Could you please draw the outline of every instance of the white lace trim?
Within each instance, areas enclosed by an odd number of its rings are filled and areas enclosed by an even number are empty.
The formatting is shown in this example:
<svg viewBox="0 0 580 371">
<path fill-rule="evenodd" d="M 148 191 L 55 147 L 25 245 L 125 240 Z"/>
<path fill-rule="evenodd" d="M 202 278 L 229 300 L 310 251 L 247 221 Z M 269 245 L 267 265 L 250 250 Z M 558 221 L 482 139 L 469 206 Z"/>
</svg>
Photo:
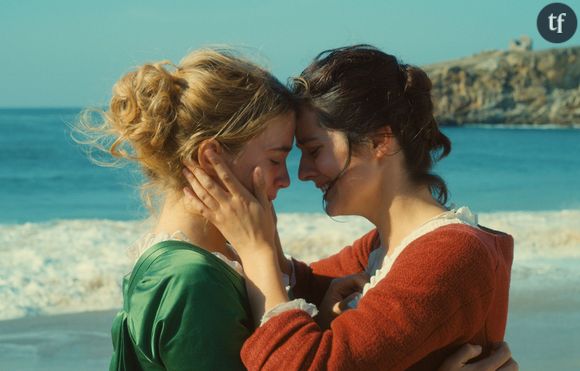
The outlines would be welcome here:
<svg viewBox="0 0 580 371">
<path fill-rule="evenodd" d="M 299 298 L 301 299 L 296 299 L 286 302 L 279 304 L 268 311 L 264 314 L 260 322 L 260 327 L 267 322 L 267 321 L 276 316 L 287 311 L 295 309 L 303 310 L 312 317 L 316 316 L 318 313 L 317 307 L 313 304 L 307 302 L 303 299 Z"/>
<path fill-rule="evenodd" d="M 191 240 L 181 231 L 178 230 L 170 234 L 166 232 L 154 233 L 148 233 L 135 242 L 128 250 L 128 255 L 136 262 L 143 253 L 156 244 L 166 241 L 173 240 L 186 242 L 192 244 Z M 210 252 L 224 262 L 242 276 L 244 276 L 243 267 L 238 261 L 231 260 L 221 253 L 217 252 Z M 229 244 L 227 245 L 233 253 L 237 255 L 234 249 Z"/>
<path fill-rule="evenodd" d="M 464 224 L 477 227 L 477 215 L 471 212 L 468 207 L 463 206 L 459 208 L 447 211 L 431 219 L 415 230 L 404 239 L 402 240 L 400 244 L 393 249 L 393 253 L 389 256 L 386 255 L 387 250 L 382 243 L 380 247 L 371 252 L 368 265 L 365 270 L 371 277 L 369 282 L 364 286 L 362 294 L 359 295 L 347 305 L 351 308 L 355 308 L 358 304 L 359 300 L 371 289 L 375 287 L 382 279 L 386 277 L 398 257 L 410 243 L 422 236 L 441 227 L 452 224 Z"/>
<path fill-rule="evenodd" d="M 127 253 L 135 263 L 144 252 L 156 244 L 165 241 L 174 240 L 186 242 L 192 244 L 191 240 L 181 231 L 178 230 L 170 234 L 166 232 L 154 233 L 147 233 L 138 240 L 128 249 Z M 291 257 L 287 255 L 287 259 L 291 262 L 291 274 L 289 275 L 282 273 L 281 279 L 287 293 L 295 286 L 296 282 L 294 263 Z M 211 253 L 227 264 L 243 277 L 245 277 L 242 265 L 237 261 L 231 260 L 221 253 L 217 252 L 213 252 Z M 229 244 L 226 245 L 237 257 L 237 253 L 233 247 Z"/>
</svg>

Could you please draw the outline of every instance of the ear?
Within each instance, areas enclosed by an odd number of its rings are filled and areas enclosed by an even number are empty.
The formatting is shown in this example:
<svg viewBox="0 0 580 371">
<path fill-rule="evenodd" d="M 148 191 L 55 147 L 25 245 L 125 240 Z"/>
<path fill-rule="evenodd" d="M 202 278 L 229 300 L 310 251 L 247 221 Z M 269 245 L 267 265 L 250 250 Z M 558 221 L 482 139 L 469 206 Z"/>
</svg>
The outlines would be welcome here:
<svg viewBox="0 0 580 371">
<path fill-rule="evenodd" d="M 214 139 L 207 139 L 202 141 L 198 148 L 197 152 L 198 164 L 204 171 L 210 175 L 215 175 L 215 172 L 212 166 L 207 157 L 207 151 L 211 150 L 215 153 L 219 155 L 223 155 L 224 151 L 222 147 L 219 142 Z"/>
<path fill-rule="evenodd" d="M 371 138 L 372 142 L 372 148 L 374 155 L 378 158 L 382 158 L 396 153 L 396 141 L 390 126 L 385 126 L 376 130 L 373 134 Z"/>
</svg>

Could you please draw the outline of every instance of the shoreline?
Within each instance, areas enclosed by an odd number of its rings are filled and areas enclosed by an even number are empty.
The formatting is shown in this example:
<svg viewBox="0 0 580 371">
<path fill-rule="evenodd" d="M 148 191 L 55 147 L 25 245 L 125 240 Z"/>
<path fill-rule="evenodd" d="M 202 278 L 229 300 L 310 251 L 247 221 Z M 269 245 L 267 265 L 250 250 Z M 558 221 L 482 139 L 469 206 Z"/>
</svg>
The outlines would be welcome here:
<svg viewBox="0 0 580 371">
<path fill-rule="evenodd" d="M 2 369 L 62 371 L 82 369 L 87 371 L 107 369 L 112 351 L 112 341 L 110 335 L 110 327 L 117 310 L 106 310 L 23 318 L 0 321 L 0 365 Z M 577 352 L 577 347 L 580 342 L 580 313 L 572 308 L 568 310 L 557 309 L 527 310 L 510 305 L 506 337 L 513 354 L 521 369 L 535 371 L 550 369 L 567 370 L 577 369 L 580 364 L 580 356 Z"/>
<path fill-rule="evenodd" d="M 441 128 L 476 128 L 478 127 L 506 129 L 572 129 L 580 129 L 580 122 L 574 123 L 566 123 L 560 124 L 551 122 L 547 122 L 535 124 L 511 122 L 477 122 L 459 123 L 445 121 L 444 119 L 439 119 L 438 122 Z M 84 110 L 91 107 L 76 107 L 72 106 L 66 107 L 47 107 L 0 107 L 0 114 L 55 114 L 78 115 Z M 108 107 L 97 107 L 95 108 L 106 110 Z"/>
<path fill-rule="evenodd" d="M 28 221 L 0 220 L 0 227 L 32 226 L 37 225 L 46 226 L 55 225 L 61 223 L 89 222 L 122 223 L 147 223 L 150 217 L 149 216 L 142 218 L 94 218 L 90 217 L 62 218 L 58 217 L 47 219 Z M 485 211 L 478 210 L 476 214 L 483 217 L 504 214 L 518 215 L 531 214 L 539 214 L 580 213 L 580 207 L 569 207 L 567 208 L 541 209 L 497 209 Z M 306 217 L 313 216 L 317 217 L 320 216 L 330 219 L 322 210 L 318 211 L 293 211 L 289 212 L 279 211 L 276 214 L 281 215 L 304 216 Z M 335 217 L 339 224 L 343 219 L 347 222 L 350 218 L 355 219 L 359 219 L 358 217 L 346 216 Z M 580 124 L 578 128 L 580 129 Z"/>
<path fill-rule="evenodd" d="M 34 223 L 17 226 L 0 225 L 0 245 L 5 246 L 0 263 L 0 272 L 5 272 L 0 280 L 0 312 L 6 318 L 0 321 L 0 369 L 37 370 L 78 370 L 101 370 L 107 368 L 112 349 L 110 329 L 117 308 L 121 306 L 120 279 L 131 268 L 131 260 L 126 257 L 125 250 L 148 227 L 144 221 L 65 220 L 40 224 Z M 522 369 L 539 371 L 547 369 L 570 370 L 580 367 L 580 355 L 576 355 L 580 340 L 580 233 L 580 209 L 550 212 L 496 212 L 479 214 L 479 222 L 491 228 L 507 231 L 515 237 L 516 245 L 511 281 L 509 311 L 506 339 Z M 288 254 L 307 261 L 330 255 L 368 231 L 371 226 L 360 218 L 340 218 L 335 222 L 324 214 L 280 213 L 278 220 L 282 242 Z"/>
<path fill-rule="evenodd" d="M 123 276 L 130 272 L 133 261 L 128 255 L 128 248 L 149 230 L 147 221 L 75 220 L 64 220 L 45 223 L 31 223 L 20 225 L 0 225 L 0 320 L 62 313 L 109 309 L 121 306 L 122 300 L 120 283 Z M 514 264 L 512 271 L 512 286 L 520 292 L 536 292 L 549 293 L 550 287 L 554 288 L 559 300 L 576 286 L 580 287 L 580 230 L 580 209 L 554 212 L 500 212 L 479 214 L 479 224 L 511 234 L 515 240 Z M 372 225 L 362 218 L 344 217 L 333 220 L 324 214 L 282 213 L 277 217 L 280 236 L 286 253 L 298 259 L 308 262 L 332 255 L 372 229 Z M 548 302 L 549 296 L 545 294 L 538 296 Z M 578 294 L 578 304 L 580 309 L 580 294 Z"/>
</svg>

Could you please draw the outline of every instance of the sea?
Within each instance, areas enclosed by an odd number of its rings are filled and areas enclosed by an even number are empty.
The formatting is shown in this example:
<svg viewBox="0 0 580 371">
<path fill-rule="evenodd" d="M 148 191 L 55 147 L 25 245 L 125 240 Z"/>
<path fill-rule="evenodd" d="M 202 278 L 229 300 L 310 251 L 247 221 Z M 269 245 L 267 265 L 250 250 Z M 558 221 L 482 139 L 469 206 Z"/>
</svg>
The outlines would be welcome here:
<svg viewBox="0 0 580 371">
<path fill-rule="evenodd" d="M 71 316 L 75 313 L 112 310 L 121 306 L 120 284 L 122 277 L 130 271 L 132 263 L 125 249 L 149 228 L 148 213 L 140 198 L 139 187 L 142 177 L 134 165 L 117 168 L 100 167 L 89 160 L 84 149 L 71 138 L 71 127 L 77 119 L 80 109 L 0 109 L 0 325 L 53 316 Z M 474 123 L 463 127 L 446 127 L 442 129 L 452 142 L 452 153 L 436 165 L 434 171 L 446 180 L 450 193 L 450 204 L 466 206 L 479 215 L 481 224 L 508 232 L 514 236 L 516 243 L 508 325 L 506 337 L 516 357 L 524 369 L 542 369 L 557 364 L 563 369 L 580 369 L 580 197 L 580 129 L 574 127 L 519 125 L 490 125 Z M 354 218 L 328 218 L 323 212 L 320 192 L 313 185 L 297 180 L 299 151 L 293 149 L 287 161 L 291 179 L 290 187 L 280 191 L 275 203 L 282 242 L 291 254 L 308 261 L 332 254 L 370 229 L 368 222 Z M 15 325 L 13 335 L 0 336 L 0 353 L 22 355 L 16 358 L 19 365 L 35 349 L 37 357 L 41 357 L 42 331 L 24 341 L 20 337 L 21 325 Z M 108 352 L 110 345 L 107 327 L 96 341 Z M 96 361 L 97 369 L 106 364 L 106 356 Z M 11 364 L 7 359 L 0 355 L 0 364 Z M 63 335 L 63 341 L 74 339 Z"/>
<path fill-rule="evenodd" d="M 147 211 L 142 206 L 139 194 L 140 174 L 134 166 L 119 168 L 100 167 L 91 162 L 82 147 L 72 140 L 70 126 L 77 118 L 80 109 L 1 109 L 0 115 L 0 224 L 35 223 L 66 219 L 71 220 L 87 219 L 132 220 L 146 217 Z M 492 126 L 484 124 L 466 127 L 447 127 L 443 130 L 452 140 L 452 153 L 434 168 L 448 183 L 452 203 L 466 204 L 479 212 L 504 211 L 528 211 L 580 209 L 580 129 L 549 126 Z M 310 183 L 297 180 L 299 150 L 292 150 L 287 161 L 292 186 L 281 192 L 275 203 L 278 212 L 322 212 L 320 192 Z"/>
</svg>

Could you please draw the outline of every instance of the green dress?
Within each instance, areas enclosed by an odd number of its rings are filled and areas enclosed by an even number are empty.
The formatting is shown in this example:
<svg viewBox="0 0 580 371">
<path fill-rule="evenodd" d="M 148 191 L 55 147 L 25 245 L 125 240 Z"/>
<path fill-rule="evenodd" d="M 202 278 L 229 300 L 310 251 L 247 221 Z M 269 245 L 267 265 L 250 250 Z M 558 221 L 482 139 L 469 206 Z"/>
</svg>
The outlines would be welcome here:
<svg viewBox="0 0 580 371">
<path fill-rule="evenodd" d="M 164 241 L 149 248 L 138 260 L 131 274 L 125 278 L 123 284 L 124 306 L 114 319 L 112 330 L 114 351 L 109 370 L 244 370 L 239 354 L 243 343 L 253 330 L 249 304 L 243 278 L 233 269 L 220 259 L 209 252 L 186 242 L 176 241 Z"/>
</svg>

